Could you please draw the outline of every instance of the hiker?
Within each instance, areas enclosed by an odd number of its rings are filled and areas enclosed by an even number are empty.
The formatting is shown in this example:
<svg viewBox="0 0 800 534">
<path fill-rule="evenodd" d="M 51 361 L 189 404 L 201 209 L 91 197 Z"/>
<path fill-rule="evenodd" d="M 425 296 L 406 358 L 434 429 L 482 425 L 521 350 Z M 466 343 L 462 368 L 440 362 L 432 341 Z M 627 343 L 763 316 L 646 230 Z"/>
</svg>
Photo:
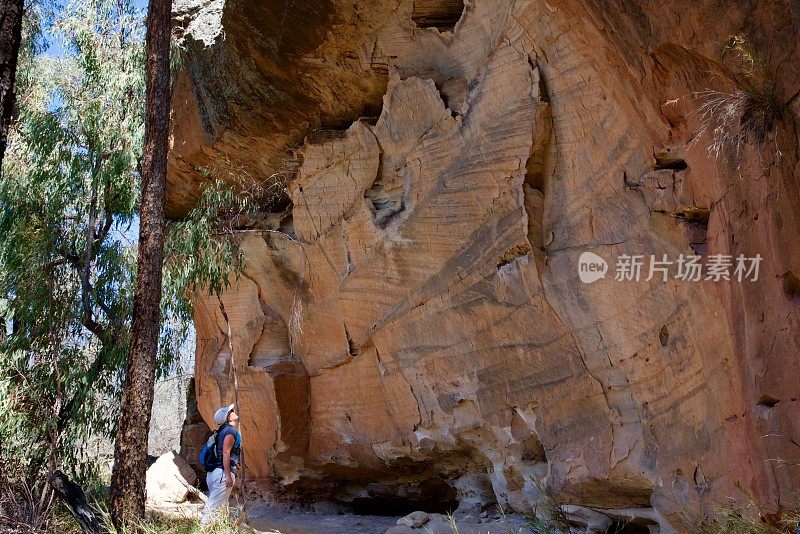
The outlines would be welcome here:
<svg viewBox="0 0 800 534">
<path fill-rule="evenodd" d="M 234 487 L 236 468 L 239 464 L 240 458 L 241 435 L 237 429 L 238 417 L 234 410 L 235 404 L 219 408 L 214 415 L 214 420 L 220 427 L 216 435 L 216 446 L 217 456 L 214 469 L 207 472 L 206 479 L 209 490 L 209 496 L 201 516 L 201 524 L 208 524 L 221 509 L 227 511 L 228 501 Z"/>
</svg>

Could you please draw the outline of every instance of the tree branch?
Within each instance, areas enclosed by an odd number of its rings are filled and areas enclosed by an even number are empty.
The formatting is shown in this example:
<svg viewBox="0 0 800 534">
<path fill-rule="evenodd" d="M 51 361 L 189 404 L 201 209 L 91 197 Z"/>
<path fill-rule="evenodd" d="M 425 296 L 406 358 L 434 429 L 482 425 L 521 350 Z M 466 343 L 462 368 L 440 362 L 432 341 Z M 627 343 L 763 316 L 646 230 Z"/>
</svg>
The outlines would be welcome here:
<svg viewBox="0 0 800 534">
<path fill-rule="evenodd" d="M 103 224 L 95 233 L 95 242 L 99 244 L 103 242 L 107 236 L 113 223 L 113 213 L 107 213 Z"/>
</svg>

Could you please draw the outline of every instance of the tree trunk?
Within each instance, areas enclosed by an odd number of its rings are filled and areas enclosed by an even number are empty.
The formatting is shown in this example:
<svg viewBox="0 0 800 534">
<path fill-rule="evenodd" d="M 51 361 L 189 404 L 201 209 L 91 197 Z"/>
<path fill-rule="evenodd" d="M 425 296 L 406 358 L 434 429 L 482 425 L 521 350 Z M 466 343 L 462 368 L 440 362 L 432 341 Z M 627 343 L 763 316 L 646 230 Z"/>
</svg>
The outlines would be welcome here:
<svg viewBox="0 0 800 534">
<path fill-rule="evenodd" d="M 16 99 L 15 82 L 18 56 L 21 42 L 21 35 L 24 4 L 24 0 L 0 0 L 0 136 L 0 176 L 2 176 L 2 163 L 7 143 L 7 135 L 14 111 Z"/>
<path fill-rule="evenodd" d="M 130 349 L 128 354 L 121 415 L 116 438 L 111 490 L 111 517 L 118 528 L 128 525 L 134 526 L 144 517 L 145 491 L 148 445 L 148 434 L 153 400 L 157 352 L 160 326 L 160 302 L 162 290 L 162 267 L 165 232 L 164 205 L 169 125 L 170 95 L 170 76 L 169 63 L 171 20 L 171 0 L 149 0 L 147 26 L 147 63 L 146 67 L 147 87 L 147 113 L 143 161 L 138 258 Z"/>
</svg>

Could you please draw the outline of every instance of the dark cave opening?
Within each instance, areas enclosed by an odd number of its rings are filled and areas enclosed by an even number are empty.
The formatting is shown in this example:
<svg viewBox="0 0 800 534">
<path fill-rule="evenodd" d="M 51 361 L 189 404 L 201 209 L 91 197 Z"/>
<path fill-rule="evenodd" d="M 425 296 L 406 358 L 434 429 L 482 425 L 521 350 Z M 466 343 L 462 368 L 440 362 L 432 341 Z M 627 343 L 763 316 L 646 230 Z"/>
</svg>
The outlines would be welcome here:
<svg viewBox="0 0 800 534">
<path fill-rule="evenodd" d="M 365 497 L 356 497 L 347 503 L 353 513 L 357 515 L 404 516 L 415 511 L 422 511 L 428 513 L 438 513 L 442 514 L 451 513 L 459 506 L 455 489 L 441 480 L 435 479 L 430 479 L 422 482 L 413 489 L 406 487 L 401 490 L 384 486 L 370 488 Z"/>
<path fill-rule="evenodd" d="M 422 511 L 428 513 L 436 513 L 445 514 L 454 512 L 459 504 L 457 500 L 412 500 L 400 497 L 368 497 L 366 498 L 356 498 L 350 504 L 352 513 L 359 515 L 394 516 L 404 516 L 416 511 Z"/>
<path fill-rule="evenodd" d="M 648 534 L 651 532 L 648 526 L 641 524 L 636 524 L 628 522 L 621 522 L 617 521 L 610 526 L 606 531 L 606 534 Z"/>
</svg>

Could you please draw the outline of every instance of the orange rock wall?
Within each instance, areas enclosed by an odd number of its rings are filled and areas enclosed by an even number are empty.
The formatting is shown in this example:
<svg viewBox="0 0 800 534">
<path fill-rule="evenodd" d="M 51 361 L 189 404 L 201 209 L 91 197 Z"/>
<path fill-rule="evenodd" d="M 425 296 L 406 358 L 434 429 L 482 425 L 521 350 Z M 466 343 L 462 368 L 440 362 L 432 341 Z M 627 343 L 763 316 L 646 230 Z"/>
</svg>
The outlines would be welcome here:
<svg viewBox="0 0 800 534">
<path fill-rule="evenodd" d="M 221 296 L 231 321 L 249 473 L 289 490 L 324 492 L 342 500 L 386 496 L 416 500 L 454 497 L 463 504 L 496 501 L 518 511 L 532 511 L 545 490 L 560 502 L 605 509 L 654 507 L 674 528 L 688 529 L 685 510 L 711 511 L 721 503 L 751 498 L 769 515 L 795 507 L 798 488 L 800 361 L 800 220 L 798 6 L 789 2 L 533 0 L 468 0 L 461 14 L 448 1 L 313 2 L 279 22 L 283 1 L 225 4 L 221 21 L 226 33 L 210 46 L 190 44 L 176 91 L 169 203 L 174 215 L 189 209 L 204 166 L 264 178 L 292 168 L 285 195 L 289 213 L 271 213 L 241 240 L 247 263 L 242 279 Z M 746 34 L 748 46 L 776 73 L 773 92 L 782 112 L 762 137 L 747 133 L 737 153 L 730 142 L 712 155 L 718 122 L 704 126 L 702 90 L 735 95 L 742 62 L 726 45 L 733 34 Z M 615 282 L 613 259 L 622 254 L 691 255 L 696 249 L 704 254 L 762 255 L 758 282 Z M 226 324 L 214 296 L 197 299 L 197 399 L 204 417 L 233 397 Z M 578 256 L 587 249 L 613 262 L 608 277 L 589 286 L 578 281 Z M 307 46 L 276 40 L 276 34 L 305 37 Z"/>
</svg>

